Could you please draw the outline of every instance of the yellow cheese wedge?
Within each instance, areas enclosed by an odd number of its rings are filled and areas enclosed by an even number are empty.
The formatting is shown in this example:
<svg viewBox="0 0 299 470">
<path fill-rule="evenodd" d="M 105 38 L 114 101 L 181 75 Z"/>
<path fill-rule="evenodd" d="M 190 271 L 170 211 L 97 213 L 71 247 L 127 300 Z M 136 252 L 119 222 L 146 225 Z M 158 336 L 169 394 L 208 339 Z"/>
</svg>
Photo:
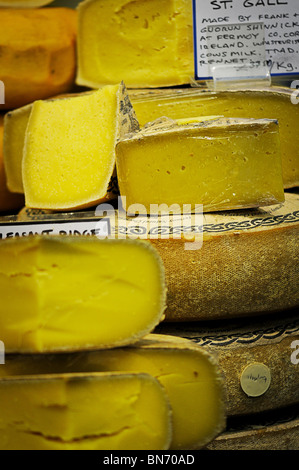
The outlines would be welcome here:
<svg viewBox="0 0 299 470">
<path fill-rule="evenodd" d="M 48 98 L 57 94 L 70 91 L 74 85 L 76 69 L 77 12 L 70 8 L 0 8 L 0 44 L 1 48 L 0 67 L 0 80 L 4 83 L 5 91 L 5 104 L 0 104 L 0 109 L 8 110 L 22 106 L 35 100 Z"/>
<path fill-rule="evenodd" d="M 24 204 L 24 197 L 20 195 L 14 194 L 8 190 L 7 183 L 4 161 L 3 150 L 3 134 L 4 130 L 3 115 L 0 115 L 0 212 L 13 211 L 21 208 Z"/>
<path fill-rule="evenodd" d="M 39 236 L 3 240 L 0 245 L 0 289 L 1 293 L 0 320 L 1 339 L 4 343 L 6 352 L 39 352 L 93 348 L 107 348 L 131 343 L 148 333 L 162 320 L 165 303 L 164 270 L 159 256 L 149 243 L 136 240 L 99 240 L 94 237 L 74 237 Z"/>
<path fill-rule="evenodd" d="M 178 124 L 174 121 L 165 119 L 165 123 L 157 120 L 133 135 L 129 135 L 117 144 L 117 170 L 120 193 L 126 200 L 127 207 L 134 204 L 142 204 L 148 213 L 154 211 L 154 205 L 170 205 L 178 204 L 182 210 L 184 204 L 190 204 L 194 208 L 196 204 L 203 204 L 203 211 L 213 211 L 269 205 L 284 201 L 279 132 L 277 120 L 214 119 L 209 121 L 185 123 Z"/>
<path fill-rule="evenodd" d="M 224 400 L 222 375 L 212 354 L 208 354 L 204 348 L 198 347 L 191 342 L 178 337 L 150 334 L 134 345 L 123 348 L 117 348 L 107 351 L 97 351 L 81 353 L 46 355 L 6 355 L 5 365 L 0 367 L 0 376 L 31 375 L 51 374 L 56 373 L 129 371 L 147 373 L 156 377 L 164 387 L 168 395 L 173 415 L 173 435 L 170 449 L 200 449 L 225 429 L 225 419 L 226 407 Z"/>
<path fill-rule="evenodd" d="M 78 59 L 77 84 L 95 88 L 104 84 L 112 84 L 124 80 L 128 88 L 138 88 L 164 86 L 171 86 L 189 83 L 194 74 L 194 66 L 192 28 L 192 3 L 188 0 L 171 0 L 167 1 L 153 0 L 138 0 L 133 2 L 128 0 L 87 0 L 80 3 L 78 9 Z"/>
<path fill-rule="evenodd" d="M 147 374 L 67 374 L 51 376 L 0 379 L 0 450 L 164 450 L 168 448 L 171 438 L 171 412 L 165 392 L 157 380 Z"/>
<path fill-rule="evenodd" d="M 7 181 L 7 185 L 10 191 L 17 193 L 24 193 L 22 170 L 23 152 L 27 127 L 33 104 L 33 103 L 7 112 L 4 116 L 4 125 L 3 148 L 5 170 Z M 69 97 L 82 96 L 92 92 L 84 92 L 80 93 L 73 93 L 60 95 L 48 100 L 61 99 Z M 113 186 L 111 186 L 112 191 Z"/>
<path fill-rule="evenodd" d="M 41 209 L 76 209 L 94 205 L 113 196 L 115 189 L 112 184 L 115 165 L 115 143 L 124 133 L 135 130 L 138 124 L 134 117 L 134 112 L 123 84 L 118 85 L 109 85 L 92 93 L 63 99 L 35 102 L 32 108 L 26 132 L 22 164 L 22 172 L 26 206 Z"/>
<path fill-rule="evenodd" d="M 295 105 L 295 98 L 298 102 L 298 98 L 294 97 L 294 90 L 282 87 L 271 87 L 262 89 L 220 92 L 210 92 L 193 89 L 156 90 L 142 93 L 130 92 L 130 97 L 141 126 L 164 116 L 174 119 L 179 119 L 210 115 L 222 115 L 226 117 L 252 118 L 261 119 L 265 118 L 275 119 L 279 121 L 282 156 L 283 174 L 285 188 L 290 188 L 299 185 L 299 136 L 297 130 L 299 119 L 299 105 Z"/>
</svg>

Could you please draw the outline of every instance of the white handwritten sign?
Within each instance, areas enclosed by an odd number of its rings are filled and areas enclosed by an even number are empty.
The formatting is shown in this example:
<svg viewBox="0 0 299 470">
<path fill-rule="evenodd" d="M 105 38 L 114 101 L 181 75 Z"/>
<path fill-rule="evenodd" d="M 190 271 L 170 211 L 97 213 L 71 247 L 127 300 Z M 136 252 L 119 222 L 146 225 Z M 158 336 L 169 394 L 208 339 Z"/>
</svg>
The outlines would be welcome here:
<svg viewBox="0 0 299 470">
<path fill-rule="evenodd" d="M 69 221 L 53 222 L 45 222 L 41 223 L 33 222 L 23 223 L 21 222 L 13 224 L 0 224 L 0 239 L 31 236 L 34 235 L 61 235 L 82 236 L 80 235 L 88 236 L 97 235 L 95 236 L 107 237 L 110 233 L 110 224 L 108 219 L 102 219 L 100 220 L 96 219 L 93 221 L 79 221 L 73 222 Z"/>
<path fill-rule="evenodd" d="M 234 64 L 243 64 L 262 69 L 266 67 L 270 69 L 271 75 L 285 76 L 299 74 L 299 0 L 193 0 L 195 64 L 195 79 L 200 80 L 213 79 L 213 67 Z"/>
</svg>

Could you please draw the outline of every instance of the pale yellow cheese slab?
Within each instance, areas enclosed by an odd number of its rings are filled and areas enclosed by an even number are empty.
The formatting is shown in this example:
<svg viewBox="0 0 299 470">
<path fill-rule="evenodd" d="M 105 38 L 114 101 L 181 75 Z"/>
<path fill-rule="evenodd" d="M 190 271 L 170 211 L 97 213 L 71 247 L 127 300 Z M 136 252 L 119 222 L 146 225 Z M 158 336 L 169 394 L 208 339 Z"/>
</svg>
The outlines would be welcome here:
<svg viewBox="0 0 299 470">
<path fill-rule="evenodd" d="M 116 85 L 109 85 L 92 93 L 58 100 L 36 101 L 32 108 L 26 131 L 22 162 L 22 176 L 24 188 L 26 206 L 41 209 L 68 210 L 97 205 L 101 201 L 109 199 L 114 190 L 110 183 L 113 179 L 115 167 L 115 146 L 117 141 L 124 133 L 134 131 L 138 124 L 134 116 L 134 112 L 123 83 Z"/>
<path fill-rule="evenodd" d="M 179 119 L 211 115 L 222 115 L 228 118 L 234 117 L 239 118 L 274 119 L 278 120 L 279 124 L 282 155 L 283 175 L 285 189 L 299 185 L 299 138 L 297 130 L 299 119 L 298 93 L 292 88 L 272 86 L 261 89 L 229 90 L 216 92 L 194 88 L 184 89 L 164 89 L 140 92 L 130 91 L 130 97 L 141 126 L 164 116 L 174 119 Z"/>
<path fill-rule="evenodd" d="M 117 348 L 107 351 L 97 351 L 66 354 L 44 355 L 6 355 L 6 364 L 0 367 L 0 377 L 22 375 L 38 375 L 60 373 L 89 372 L 141 372 L 150 374 L 158 379 L 167 393 L 172 410 L 173 418 L 173 434 L 170 449 L 197 449 L 201 448 L 214 439 L 225 427 L 226 408 L 222 375 L 215 357 L 204 349 L 196 346 L 191 342 L 177 337 L 162 335 L 150 334 L 134 345 L 123 348 Z"/>
<path fill-rule="evenodd" d="M 192 3 L 188 0 L 170 0 L 161 2 L 160 0 L 139 0 L 135 1 L 123 0 L 87 0 L 80 3 L 78 7 L 78 64 L 76 80 L 77 84 L 95 88 L 102 85 L 114 83 L 124 80 L 128 88 L 137 88 L 167 86 L 172 86 L 189 83 L 194 75 L 194 66 L 192 28 Z"/>
<path fill-rule="evenodd" d="M 1 293 L 0 316 L 1 339 L 5 345 L 6 352 L 43 352 L 105 348 L 109 348 L 133 343 L 151 331 L 164 317 L 165 301 L 164 268 L 156 251 L 148 242 L 128 240 L 99 240 L 94 237 L 35 236 L 3 240 L 0 244 L 0 289 Z"/>
<path fill-rule="evenodd" d="M 269 120 L 213 118 L 210 120 L 194 122 L 177 121 L 165 119 L 154 121 L 135 134 L 129 135 L 117 143 L 116 150 L 117 173 L 120 193 L 125 200 L 126 207 L 137 204 L 144 206 L 144 212 L 150 213 L 155 211 L 155 206 L 165 205 L 170 206 L 178 205 L 182 212 L 184 205 L 190 205 L 192 211 L 198 205 L 203 205 L 203 212 L 210 212 L 264 206 L 284 202 L 284 194 L 279 129 L 277 121 Z"/>
<path fill-rule="evenodd" d="M 0 450 L 163 450 L 168 449 L 172 433 L 172 424 L 171 411 L 166 394 L 157 380 L 147 374 L 72 374 L 6 378 L 0 379 Z"/>
</svg>

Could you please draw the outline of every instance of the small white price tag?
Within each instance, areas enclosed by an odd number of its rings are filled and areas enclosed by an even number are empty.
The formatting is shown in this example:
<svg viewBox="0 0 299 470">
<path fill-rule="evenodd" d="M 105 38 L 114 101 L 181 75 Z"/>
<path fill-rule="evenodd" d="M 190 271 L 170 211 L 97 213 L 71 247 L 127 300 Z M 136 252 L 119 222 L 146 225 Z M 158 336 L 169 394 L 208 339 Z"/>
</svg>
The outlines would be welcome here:
<svg viewBox="0 0 299 470">
<path fill-rule="evenodd" d="M 195 80 L 210 80 L 218 77 L 222 69 L 224 76 L 233 73 L 237 66 L 243 66 L 244 78 L 247 74 L 250 78 L 266 76 L 269 69 L 272 76 L 292 76 L 299 73 L 299 0 L 193 0 L 195 64 Z"/>
<path fill-rule="evenodd" d="M 65 236 L 63 235 L 74 236 L 89 236 L 93 235 L 105 238 L 110 235 L 110 224 L 108 219 L 102 219 L 100 220 L 96 219 L 92 221 L 77 221 L 73 222 L 69 221 L 36 223 L 38 222 L 24 223 L 21 222 L 13 224 L 0 224 L 0 239 L 31 236 L 32 235 L 58 235 Z"/>
</svg>

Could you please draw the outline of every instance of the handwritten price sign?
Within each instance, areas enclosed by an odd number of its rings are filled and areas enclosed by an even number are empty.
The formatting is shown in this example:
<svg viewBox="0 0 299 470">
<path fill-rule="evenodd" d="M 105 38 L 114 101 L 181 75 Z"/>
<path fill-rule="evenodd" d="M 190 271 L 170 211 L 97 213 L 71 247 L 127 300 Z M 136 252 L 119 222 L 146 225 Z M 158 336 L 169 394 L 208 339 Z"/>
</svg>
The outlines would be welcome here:
<svg viewBox="0 0 299 470">
<path fill-rule="evenodd" d="M 299 4 L 298 0 L 193 0 L 195 64 L 195 78 L 199 80 L 213 79 L 213 67 L 234 64 L 246 64 L 258 67 L 267 67 L 270 71 L 272 76 L 283 76 L 299 74 Z"/>
</svg>

